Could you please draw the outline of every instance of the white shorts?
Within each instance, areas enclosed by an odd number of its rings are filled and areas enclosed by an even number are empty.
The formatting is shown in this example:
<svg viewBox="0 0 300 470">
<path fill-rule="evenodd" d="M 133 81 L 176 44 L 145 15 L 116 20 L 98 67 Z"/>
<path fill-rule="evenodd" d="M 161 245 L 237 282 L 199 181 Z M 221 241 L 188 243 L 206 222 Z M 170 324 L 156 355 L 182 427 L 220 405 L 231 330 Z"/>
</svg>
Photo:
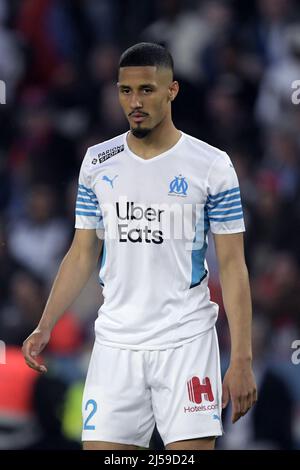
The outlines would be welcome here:
<svg viewBox="0 0 300 470">
<path fill-rule="evenodd" d="M 155 423 L 165 445 L 172 442 L 203 437 L 222 435 L 221 410 L 221 396 L 222 390 L 218 342 L 215 327 L 196 339 L 177 348 L 162 350 L 133 350 L 110 347 L 95 343 L 90 362 L 84 391 L 82 408 L 83 416 L 83 424 L 82 441 L 103 441 L 148 447 Z"/>
</svg>

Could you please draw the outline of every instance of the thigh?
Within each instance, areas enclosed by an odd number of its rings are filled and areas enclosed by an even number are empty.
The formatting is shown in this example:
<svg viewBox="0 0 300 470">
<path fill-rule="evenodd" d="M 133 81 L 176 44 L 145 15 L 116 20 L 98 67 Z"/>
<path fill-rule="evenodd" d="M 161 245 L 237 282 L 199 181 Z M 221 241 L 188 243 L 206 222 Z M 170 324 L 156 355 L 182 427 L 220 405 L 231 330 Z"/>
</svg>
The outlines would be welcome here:
<svg viewBox="0 0 300 470">
<path fill-rule="evenodd" d="M 158 352 L 156 369 L 153 373 L 152 402 L 157 427 L 166 446 L 172 443 L 179 443 L 183 447 L 185 441 L 193 441 L 191 445 L 205 445 L 212 446 L 216 436 L 222 435 L 221 412 L 221 400 L 222 388 L 219 351 L 216 333 L 213 328 L 193 341 L 175 349 Z M 206 441 L 202 438 L 211 438 Z M 200 442 L 195 444 L 196 440 Z"/>
<path fill-rule="evenodd" d="M 101 441 L 87 441 L 83 442 L 83 450 L 138 450 L 139 448 L 138 446 L 116 443 Z"/>
<path fill-rule="evenodd" d="M 178 441 L 170 443 L 166 445 L 166 450 L 214 450 L 215 446 L 215 437 L 209 437 L 207 438 L 197 439 Z"/>
<path fill-rule="evenodd" d="M 96 445 L 124 445 L 148 447 L 154 424 L 154 419 L 152 410 L 150 390 L 145 385 L 143 361 L 142 352 L 107 347 L 96 343 L 93 350 L 85 385 L 82 404 L 83 424 L 82 439 L 85 443 L 83 447 L 92 446 L 88 442 L 99 443 Z"/>
</svg>

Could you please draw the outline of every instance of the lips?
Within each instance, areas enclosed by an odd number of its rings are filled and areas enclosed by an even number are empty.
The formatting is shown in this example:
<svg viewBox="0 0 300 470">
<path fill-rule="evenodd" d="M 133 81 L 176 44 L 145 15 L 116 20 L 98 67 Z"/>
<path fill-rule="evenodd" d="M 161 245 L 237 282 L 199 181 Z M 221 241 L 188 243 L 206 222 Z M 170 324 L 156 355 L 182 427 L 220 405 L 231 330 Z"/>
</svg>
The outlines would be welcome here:
<svg viewBox="0 0 300 470">
<path fill-rule="evenodd" d="M 145 118 L 145 116 L 133 116 L 133 120 L 136 122 L 142 122 Z"/>
<path fill-rule="evenodd" d="M 134 121 L 135 122 L 140 122 L 144 120 L 147 116 L 147 115 L 139 113 L 134 113 L 130 116 Z"/>
</svg>

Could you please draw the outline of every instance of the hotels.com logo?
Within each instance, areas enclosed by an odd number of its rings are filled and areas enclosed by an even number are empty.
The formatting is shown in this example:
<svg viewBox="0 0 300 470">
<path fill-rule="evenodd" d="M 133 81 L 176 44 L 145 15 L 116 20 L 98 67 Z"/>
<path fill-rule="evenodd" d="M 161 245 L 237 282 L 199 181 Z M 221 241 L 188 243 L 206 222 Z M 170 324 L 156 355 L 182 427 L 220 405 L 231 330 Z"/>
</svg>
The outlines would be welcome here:
<svg viewBox="0 0 300 470">
<path fill-rule="evenodd" d="M 209 377 L 205 378 L 202 383 L 201 383 L 199 378 L 195 376 L 187 382 L 187 386 L 188 390 L 189 400 L 194 403 L 198 404 L 202 403 L 202 396 L 203 394 L 205 400 L 210 402 L 214 401 L 214 398 Z"/>
<path fill-rule="evenodd" d="M 211 384 L 209 377 L 205 377 L 203 381 L 200 381 L 199 377 L 193 376 L 187 383 L 187 387 L 189 400 L 193 403 L 200 404 L 202 403 L 202 397 L 206 401 L 210 402 L 214 402 L 214 396 L 212 391 Z M 206 405 L 202 404 L 201 406 L 184 407 L 184 413 L 189 412 L 206 411 L 213 410 L 218 408 L 218 404 L 214 404 Z"/>
</svg>

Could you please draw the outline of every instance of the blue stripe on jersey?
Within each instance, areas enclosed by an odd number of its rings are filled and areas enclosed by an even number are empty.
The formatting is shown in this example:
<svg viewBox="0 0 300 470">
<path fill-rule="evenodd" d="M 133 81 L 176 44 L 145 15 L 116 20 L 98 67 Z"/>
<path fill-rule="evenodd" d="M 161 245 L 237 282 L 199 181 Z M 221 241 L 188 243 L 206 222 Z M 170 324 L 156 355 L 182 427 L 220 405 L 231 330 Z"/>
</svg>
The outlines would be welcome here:
<svg viewBox="0 0 300 470">
<path fill-rule="evenodd" d="M 241 206 L 241 201 L 239 197 L 239 200 L 234 201 L 227 204 L 220 204 L 218 203 L 212 206 L 208 204 L 207 205 L 209 210 L 220 209 L 224 209 L 228 208 L 229 209 L 237 206 Z M 226 199 L 225 202 L 227 202 Z"/>
<path fill-rule="evenodd" d="M 86 204 L 76 204 L 76 208 L 81 209 L 86 209 L 97 210 L 97 206 L 96 205 Z"/>
<path fill-rule="evenodd" d="M 105 240 L 103 240 L 103 247 L 101 257 L 101 261 L 99 275 L 99 281 L 102 286 L 104 286 L 104 283 L 102 279 L 100 274 L 102 269 L 105 264 L 106 258 L 106 247 Z"/>
<path fill-rule="evenodd" d="M 94 204 L 98 204 L 98 202 L 97 198 L 93 197 L 90 197 L 90 196 L 86 194 L 82 194 L 79 192 L 78 191 L 77 198 L 80 198 L 84 201 L 82 202 L 87 201 Z"/>
<path fill-rule="evenodd" d="M 210 218 L 212 217 L 210 216 L 215 216 L 228 215 L 233 214 L 242 213 L 242 207 L 241 205 L 237 208 L 231 209 L 223 211 L 218 211 L 219 207 L 213 210 L 208 212 Z"/>
<path fill-rule="evenodd" d="M 207 204 L 214 207 L 220 203 L 227 203 L 232 201 L 236 202 L 240 202 L 241 201 L 240 196 L 240 194 L 237 194 L 233 196 L 227 196 L 219 198 L 221 199 L 215 200 L 210 200 L 208 196 L 207 200 Z"/>
<path fill-rule="evenodd" d="M 235 216 L 224 217 L 222 218 L 210 217 L 210 221 L 221 222 L 227 222 L 240 219 L 243 219 L 243 213 L 240 214 Z"/>
<path fill-rule="evenodd" d="M 222 197 L 235 193 L 239 193 L 240 191 L 239 187 L 235 187 L 235 188 L 218 193 L 215 195 L 210 195 L 209 198 L 214 200 L 219 198 Z"/>
<path fill-rule="evenodd" d="M 87 197 L 92 200 L 97 200 L 97 196 L 94 194 L 88 193 L 82 190 L 78 189 L 78 195 L 85 197 Z"/>
<path fill-rule="evenodd" d="M 202 280 L 206 277 L 207 271 L 205 268 L 204 263 L 206 251 L 208 245 L 206 240 L 209 227 L 209 221 L 207 215 L 207 210 L 205 206 L 204 213 L 200 215 L 200 218 L 195 228 L 195 234 L 193 244 L 199 243 L 203 243 L 201 249 L 192 249 L 192 267 L 191 280 L 190 289 L 200 284 Z M 201 218 L 204 214 L 204 223 L 203 232 L 202 234 L 201 227 L 203 222 Z"/>
<path fill-rule="evenodd" d="M 84 202 L 89 201 L 87 202 L 91 202 L 97 204 L 98 202 L 97 198 L 93 198 L 88 196 L 89 195 L 84 194 L 84 195 L 79 193 L 78 191 L 77 200 Z"/>
<path fill-rule="evenodd" d="M 78 187 L 82 190 L 83 190 L 88 193 L 95 196 L 95 193 L 89 188 L 81 184 L 79 184 Z"/>
<path fill-rule="evenodd" d="M 77 211 L 76 209 L 75 213 L 76 215 L 85 216 L 99 217 L 100 214 L 95 212 L 91 212 Z M 102 219 L 102 216 L 101 217 Z"/>
</svg>

